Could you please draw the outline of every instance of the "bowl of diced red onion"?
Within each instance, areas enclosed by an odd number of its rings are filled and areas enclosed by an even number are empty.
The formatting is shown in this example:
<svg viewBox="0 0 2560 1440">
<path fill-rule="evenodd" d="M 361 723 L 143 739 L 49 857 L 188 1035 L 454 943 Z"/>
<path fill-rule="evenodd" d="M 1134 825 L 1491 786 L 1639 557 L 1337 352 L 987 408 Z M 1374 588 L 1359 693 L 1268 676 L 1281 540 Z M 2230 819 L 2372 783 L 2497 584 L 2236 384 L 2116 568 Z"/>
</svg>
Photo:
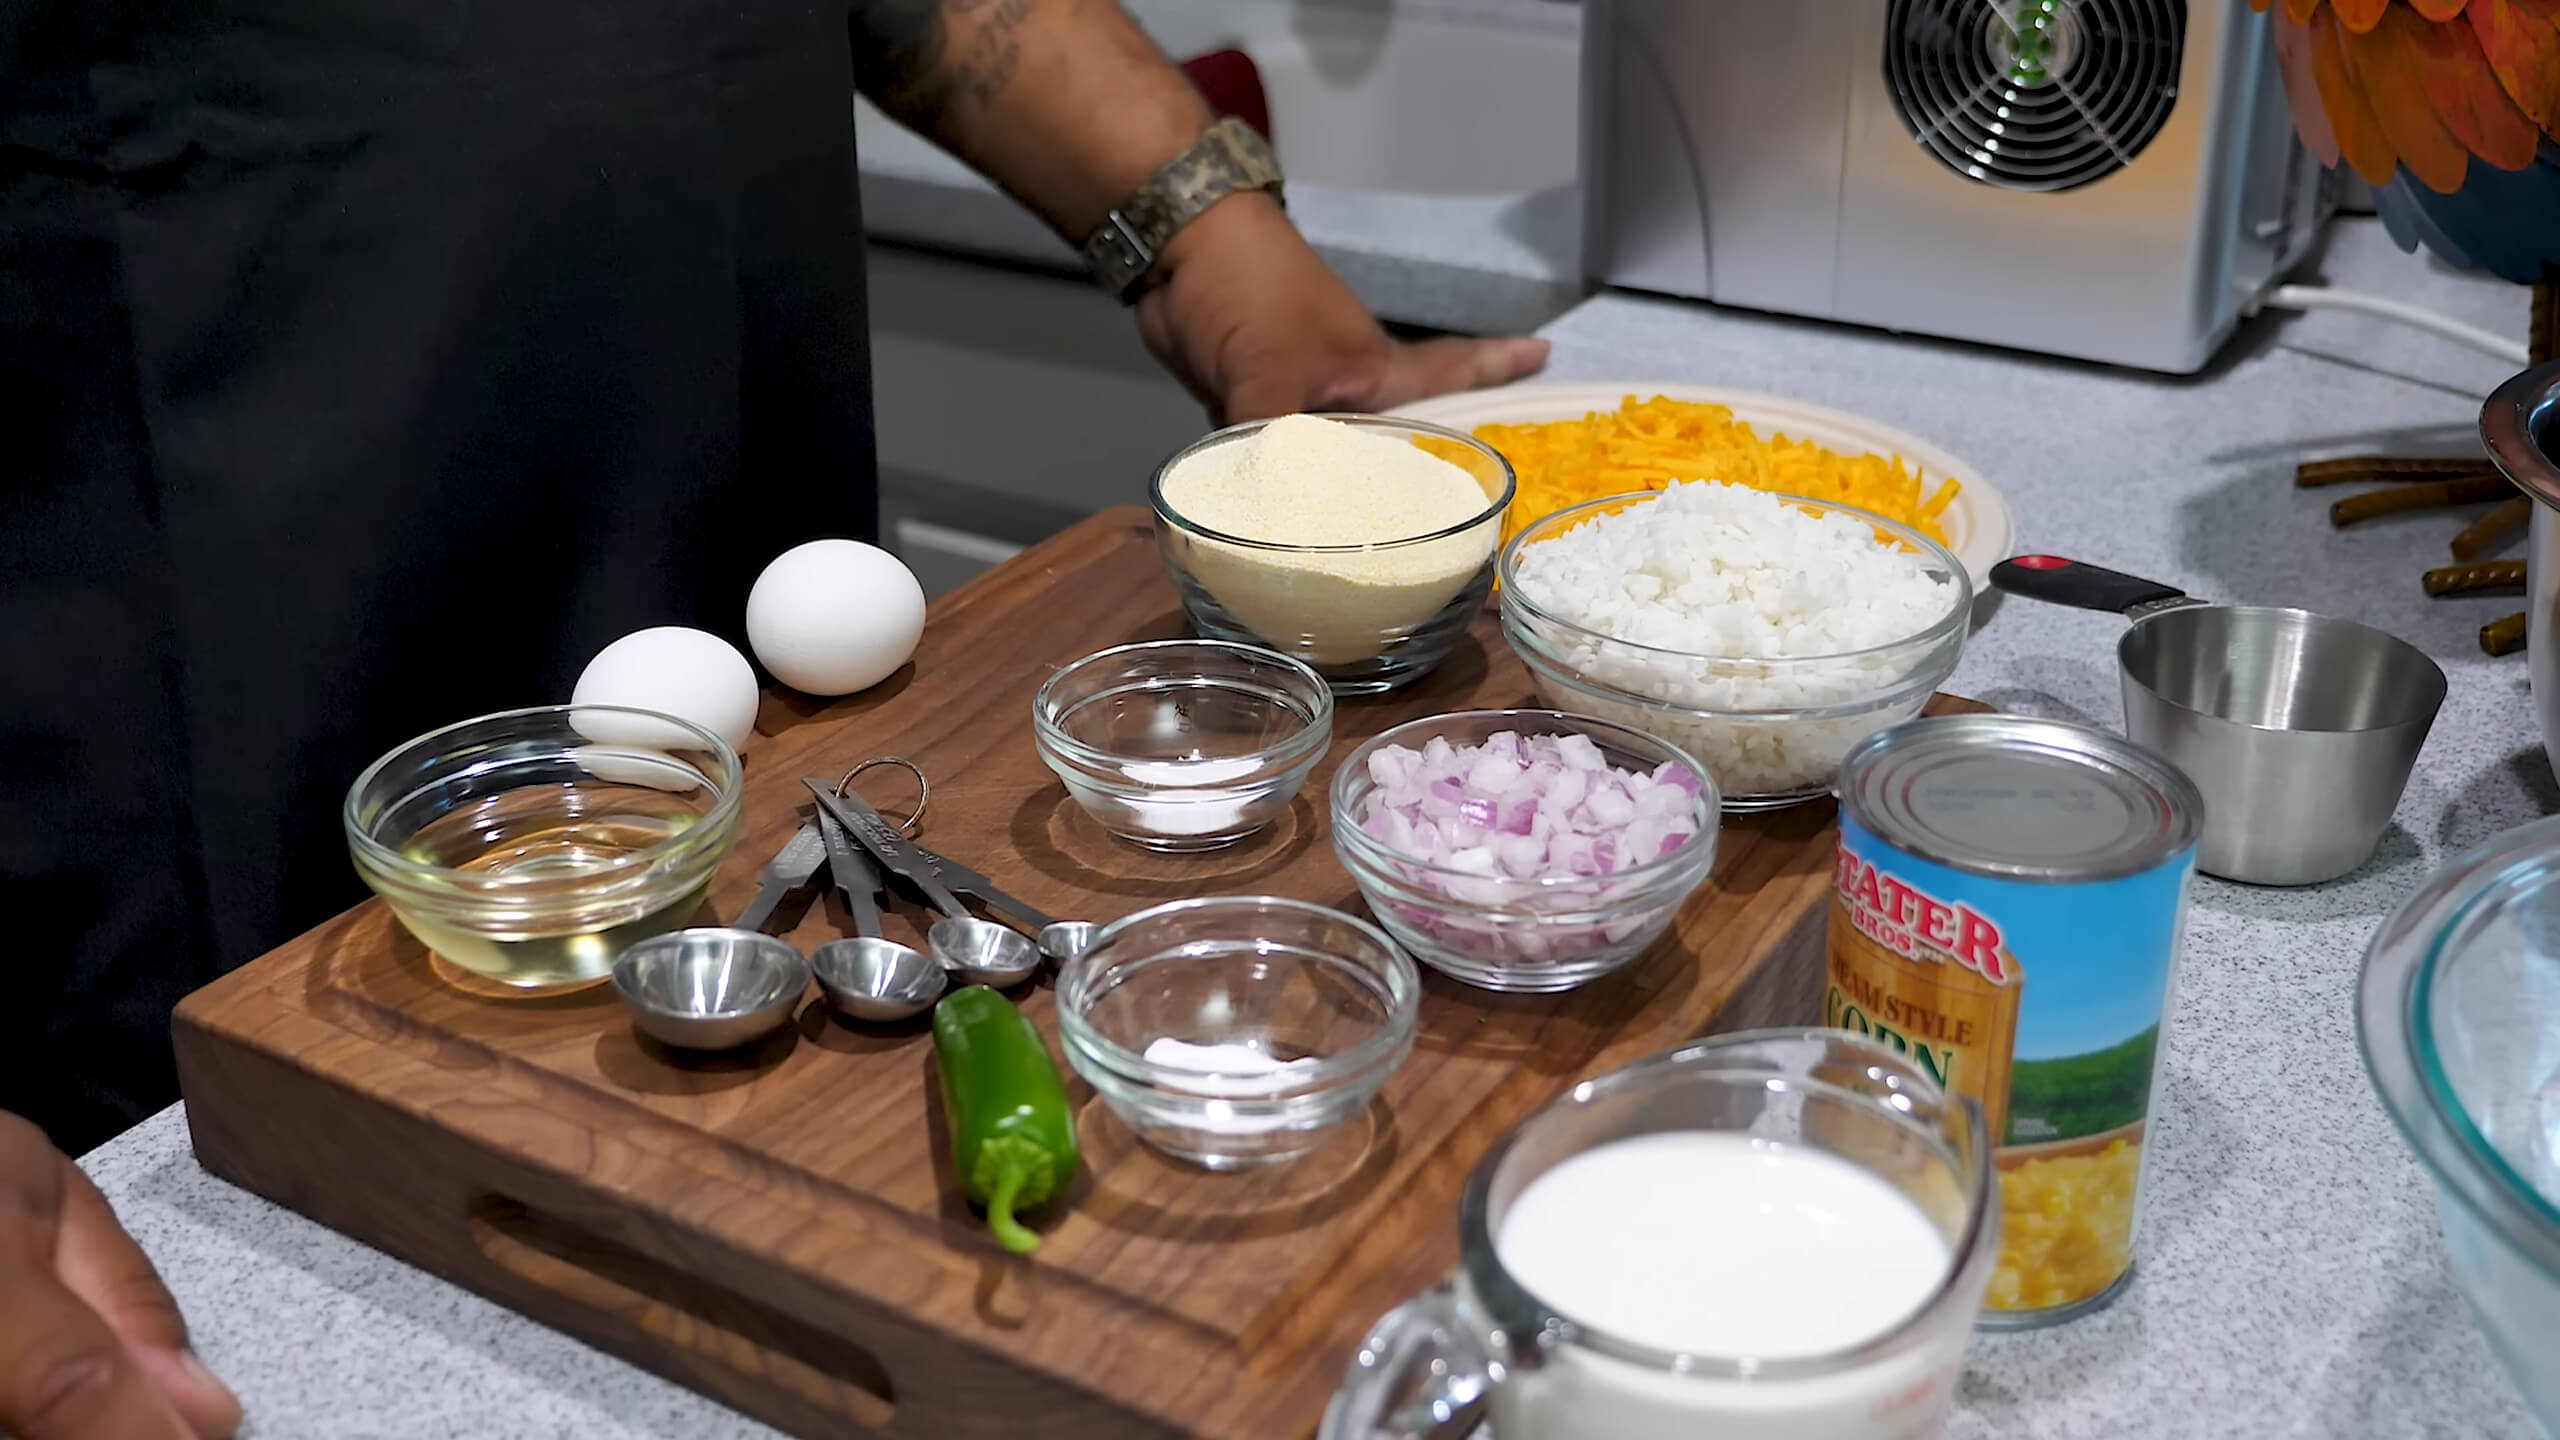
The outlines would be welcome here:
<svg viewBox="0 0 2560 1440">
<path fill-rule="evenodd" d="M 1572 989 L 1634 962 L 1658 940 L 1713 866 L 1721 800 L 1710 773 L 1684 751 L 1644 732 L 1596 718 L 1543 709 L 1462 712 L 1418 720 L 1386 731 L 1355 750 L 1338 769 L 1330 791 L 1332 844 L 1384 927 L 1421 962 L 1464 982 L 1498 991 L 1542 993 Z"/>
</svg>

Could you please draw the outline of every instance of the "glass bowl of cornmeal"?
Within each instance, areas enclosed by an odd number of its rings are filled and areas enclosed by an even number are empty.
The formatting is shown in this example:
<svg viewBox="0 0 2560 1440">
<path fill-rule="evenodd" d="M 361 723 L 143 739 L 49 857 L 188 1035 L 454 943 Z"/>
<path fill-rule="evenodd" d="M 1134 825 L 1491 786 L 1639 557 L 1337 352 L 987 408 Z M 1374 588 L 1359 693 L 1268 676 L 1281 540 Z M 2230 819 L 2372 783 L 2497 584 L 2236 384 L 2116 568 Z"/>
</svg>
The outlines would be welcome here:
<svg viewBox="0 0 2560 1440">
<path fill-rule="evenodd" d="M 1337 694 L 1382 693 L 1426 675 L 1454 649 L 1490 595 L 1504 512 L 1517 488 L 1512 468 L 1499 453 L 1469 435 L 1427 423 L 1368 414 L 1303 414 L 1227 427 L 1182 450 L 1158 472 L 1149 490 L 1160 552 L 1193 627 L 1203 636 L 1258 644 L 1309 664 Z"/>
</svg>

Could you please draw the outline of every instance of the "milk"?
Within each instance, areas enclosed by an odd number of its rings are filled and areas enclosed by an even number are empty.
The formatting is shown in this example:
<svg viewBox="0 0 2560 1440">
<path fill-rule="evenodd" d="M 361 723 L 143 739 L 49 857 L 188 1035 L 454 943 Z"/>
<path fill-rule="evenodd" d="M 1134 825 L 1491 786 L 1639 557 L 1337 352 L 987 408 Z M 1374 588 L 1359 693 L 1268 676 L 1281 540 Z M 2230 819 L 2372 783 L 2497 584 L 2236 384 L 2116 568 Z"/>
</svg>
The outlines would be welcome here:
<svg viewBox="0 0 2560 1440">
<path fill-rule="evenodd" d="M 1513 1202 L 1494 1239 L 1504 1270 L 1551 1309 L 1614 1338 L 1693 1355 L 1771 1360 L 1834 1353 L 1876 1339 L 1914 1315 L 1942 1283 L 1953 1257 L 1937 1226 L 1902 1192 L 1869 1170 L 1825 1152 L 1728 1133 L 1676 1132 L 1624 1138 L 1572 1156 L 1531 1183 Z M 1814 1379 L 1737 1381 L 1654 1371 L 1584 1349 L 1560 1346 L 1543 1367 L 1514 1371 L 1494 1396 L 1495 1430 L 1505 1440 L 1788 1437 L 1792 1440 L 1878 1440 L 1906 1436 L 1941 1414 L 1970 1332 L 1971 1313 L 1955 1317 L 1918 1350 Z"/>
</svg>

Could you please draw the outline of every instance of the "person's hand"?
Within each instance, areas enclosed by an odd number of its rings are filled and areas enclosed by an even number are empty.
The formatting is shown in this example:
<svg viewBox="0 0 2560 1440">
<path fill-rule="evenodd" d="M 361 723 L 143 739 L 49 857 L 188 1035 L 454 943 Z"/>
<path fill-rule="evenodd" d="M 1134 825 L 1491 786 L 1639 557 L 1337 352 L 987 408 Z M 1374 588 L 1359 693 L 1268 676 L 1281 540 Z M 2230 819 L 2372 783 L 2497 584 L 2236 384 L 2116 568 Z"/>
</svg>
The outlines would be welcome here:
<svg viewBox="0 0 2560 1440">
<path fill-rule="evenodd" d="M 237 1431 L 242 1413 L 232 1394 L 191 1355 L 181 1314 L 148 1260 L 118 1224 L 104 1196 L 33 1124 L 0 1111 L 0 1433 L 21 1440 L 218 1440 Z"/>
<path fill-rule="evenodd" d="M 1164 277 L 1138 304 L 1141 333 L 1160 361 L 1189 387 L 1220 425 L 1308 410 L 1381 411 L 1438 393 L 1502 384 L 1540 369 L 1548 353 L 1545 340 L 1441 338 L 1411 344 L 1392 340 L 1348 287 L 1327 267 L 1268 196 L 1248 193 L 1218 202 L 1175 236 L 1160 259 Z"/>
</svg>

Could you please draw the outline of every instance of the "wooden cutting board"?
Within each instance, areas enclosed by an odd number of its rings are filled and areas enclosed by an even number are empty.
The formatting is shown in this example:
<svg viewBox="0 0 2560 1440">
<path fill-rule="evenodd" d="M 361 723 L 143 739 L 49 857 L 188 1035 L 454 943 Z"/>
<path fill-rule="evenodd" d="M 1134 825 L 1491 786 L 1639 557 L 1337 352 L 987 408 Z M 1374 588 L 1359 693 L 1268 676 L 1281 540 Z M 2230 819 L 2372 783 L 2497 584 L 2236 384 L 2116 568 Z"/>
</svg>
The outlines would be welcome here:
<svg viewBox="0 0 2560 1440">
<path fill-rule="evenodd" d="M 1307 1436 L 1369 1323 L 1455 1264 L 1454 1205 L 1469 1168 L 1500 1133 L 1573 1082 L 1709 1031 L 1814 1022 L 1833 834 L 1828 804 L 1727 822 L 1714 874 L 1664 943 L 1637 965 L 1568 996 L 1499 997 L 1427 973 L 1416 1050 L 1350 1134 L 1291 1166 L 1220 1177 L 1155 1157 L 1071 1077 L 1088 1166 L 1064 1204 L 1038 1214 L 1047 1242 L 1027 1261 L 1000 1252 L 966 1208 L 952 1169 L 926 1025 L 852 1028 L 812 996 L 796 1024 L 756 1053 L 713 1061 L 681 1057 L 637 1038 L 608 986 L 540 1000 L 483 996 L 448 983 L 378 903 L 361 906 L 191 996 L 176 1013 L 177 1053 L 196 1154 L 210 1172 L 796 1434 L 933 1437 L 1092 1436 Z M 1032 693 L 1054 667 L 1112 643 L 1184 633 L 1143 512 L 1132 507 L 1085 521 L 936 603 L 915 666 L 871 692 L 834 704 L 772 693 L 749 749 L 745 836 L 713 887 L 708 908 L 732 915 L 752 891 L 754 872 L 800 822 L 801 780 L 889 752 L 915 759 L 936 782 L 922 837 L 1053 914 L 1106 920 L 1174 896 L 1273 892 L 1362 909 L 1326 840 L 1322 787 L 1342 754 L 1386 726 L 1439 711 L 1539 703 L 1489 613 L 1438 672 L 1402 692 L 1340 705 L 1334 754 L 1275 830 L 1208 856 L 1157 857 L 1113 841 L 1076 808 L 1034 753 L 1027 720 Z M 791 932 L 806 947 L 841 932 L 831 900 Z M 1047 980 L 1020 999 L 1056 1047 Z M 898 800 L 893 772 L 873 795 L 886 808 Z"/>
</svg>

